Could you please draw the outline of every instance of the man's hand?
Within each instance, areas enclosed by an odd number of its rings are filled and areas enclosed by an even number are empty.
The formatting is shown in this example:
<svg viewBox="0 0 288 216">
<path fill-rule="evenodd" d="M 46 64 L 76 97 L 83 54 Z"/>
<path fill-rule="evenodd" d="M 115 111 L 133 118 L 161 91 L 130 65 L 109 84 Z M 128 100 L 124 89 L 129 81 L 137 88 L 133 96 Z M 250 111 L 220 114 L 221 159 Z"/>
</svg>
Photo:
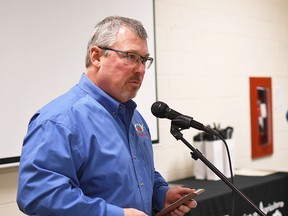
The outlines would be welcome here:
<svg viewBox="0 0 288 216">
<path fill-rule="evenodd" d="M 124 208 L 124 216 L 149 216 L 143 212 L 136 209 L 130 208 Z"/>
<path fill-rule="evenodd" d="M 192 192 L 195 191 L 194 189 L 186 188 L 178 186 L 173 186 L 167 191 L 165 200 L 164 207 L 166 207 L 184 196 L 187 194 Z M 198 203 L 194 200 L 190 200 L 185 203 L 172 211 L 169 215 L 172 216 L 183 216 L 184 214 L 189 212 L 191 208 L 196 208 L 197 204 Z"/>
</svg>

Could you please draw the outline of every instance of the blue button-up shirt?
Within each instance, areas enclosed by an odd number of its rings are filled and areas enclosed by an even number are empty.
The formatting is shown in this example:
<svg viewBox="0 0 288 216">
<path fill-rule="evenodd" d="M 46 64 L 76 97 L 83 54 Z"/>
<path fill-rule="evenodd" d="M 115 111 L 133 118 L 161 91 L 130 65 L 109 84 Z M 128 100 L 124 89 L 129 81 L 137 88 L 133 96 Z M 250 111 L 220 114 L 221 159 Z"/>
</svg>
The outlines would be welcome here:
<svg viewBox="0 0 288 216">
<path fill-rule="evenodd" d="M 116 216 L 125 214 L 123 208 L 136 208 L 151 216 L 153 208 L 159 209 L 163 208 L 166 193 L 168 189 L 168 184 L 154 168 L 152 144 L 148 126 L 136 108 L 136 104 L 131 100 L 123 104 L 116 101 L 96 86 L 83 74 L 78 84 L 65 94 L 46 105 L 35 114 L 30 121 L 27 134 L 23 145 L 19 171 L 19 181 L 17 203 L 22 211 L 31 215 L 79 215 Z"/>
</svg>

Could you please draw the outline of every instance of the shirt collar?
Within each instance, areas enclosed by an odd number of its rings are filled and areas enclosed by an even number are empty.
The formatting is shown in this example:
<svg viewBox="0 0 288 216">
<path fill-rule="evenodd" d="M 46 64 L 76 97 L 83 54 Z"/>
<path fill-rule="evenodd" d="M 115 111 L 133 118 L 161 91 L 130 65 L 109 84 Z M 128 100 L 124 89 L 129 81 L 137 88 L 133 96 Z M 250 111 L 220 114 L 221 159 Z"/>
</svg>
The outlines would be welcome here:
<svg viewBox="0 0 288 216">
<path fill-rule="evenodd" d="M 105 108 L 109 113 L 113 115 L 118 114 L 118 110 L 119 106 L 121 106 L 122 103 L 119 102 L 106 93 L 92 82 L 88 79 L 86 75 L 83 73 L 78 84 L 78 86 L 91 96 Z M 136 109 L 137 105 L 136 104 L 133 100 L 130 100 L 122 104 L 126 107 L 126 109 L 132 110 Z"/>
</svg>

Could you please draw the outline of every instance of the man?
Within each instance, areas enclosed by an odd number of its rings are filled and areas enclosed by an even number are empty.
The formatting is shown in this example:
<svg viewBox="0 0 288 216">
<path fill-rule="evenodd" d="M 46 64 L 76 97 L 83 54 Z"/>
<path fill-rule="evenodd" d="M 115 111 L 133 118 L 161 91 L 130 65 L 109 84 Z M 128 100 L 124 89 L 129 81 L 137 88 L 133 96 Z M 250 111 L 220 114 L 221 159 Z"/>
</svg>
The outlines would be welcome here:
<svg viewBox="0 0 288 216">
<path fill-rule="evenodd" d="M 148 127 L 142 116 L 136 109 L 136 105 L 131 99 L 135 97 L 142 83 L 146 69 L 152 64 L 153 60 L 149 55 L 147 44 L 147 34 L 141 23 L 132 19 L 121 17 L 108 17 L 96 25 L 87 48 L 86 65 L 87 71 L 82 75 L 78 84 L 65 94 L 54 100 L 38 111 L 30 121 L 27 135 L 24 140 L 19 171 L 19 182 L 17 200 L 19 207 L 24 213 L 32 215 L 80 215 L 137 216 L 152 215 L 153 210 L 158 211 L 185 195 L 193 190 L 188 188 L 176 187 L 169 188 L 168 184 L 154 168 L 152 145 Z M 198 204 L 192 200 L 173 211 L 170 215 L 183 215 Z M 136 128 L 137 124 L 142 126 L 141 135 Z"/>
</svg>

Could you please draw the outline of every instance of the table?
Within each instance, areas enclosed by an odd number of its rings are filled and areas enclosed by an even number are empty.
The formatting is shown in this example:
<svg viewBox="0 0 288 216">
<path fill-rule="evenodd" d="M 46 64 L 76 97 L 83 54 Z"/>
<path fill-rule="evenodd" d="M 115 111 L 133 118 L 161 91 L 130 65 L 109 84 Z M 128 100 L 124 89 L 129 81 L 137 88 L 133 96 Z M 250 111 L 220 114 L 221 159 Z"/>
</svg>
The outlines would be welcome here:
<svg viewBox="0 0 288 216">
<path fill-rule="evenodd" d="M 198 204 L 197 208 L 193 209 L 185 215 L 190 216 L 254 216 L 258 215 L 245 201 L 236 194 L 235 195 L 234 215 L 232 215 L 232 208 L 233 204 L 232 200 L 232 190 L 221 180 L 216 181 L 208 180 L 197 180 L 193 177 L 170 182 L 170 184 L 183 185 L 192 188 L 204 188 L 206 191 L 196 198 Z M 257 206 L 268 216 L 288 216 L 288 173 L 278 172 L 273 174 L 265 176 L 242 176 L 238 175 L 234 176 L 234 184 Z"/>
</svg>

